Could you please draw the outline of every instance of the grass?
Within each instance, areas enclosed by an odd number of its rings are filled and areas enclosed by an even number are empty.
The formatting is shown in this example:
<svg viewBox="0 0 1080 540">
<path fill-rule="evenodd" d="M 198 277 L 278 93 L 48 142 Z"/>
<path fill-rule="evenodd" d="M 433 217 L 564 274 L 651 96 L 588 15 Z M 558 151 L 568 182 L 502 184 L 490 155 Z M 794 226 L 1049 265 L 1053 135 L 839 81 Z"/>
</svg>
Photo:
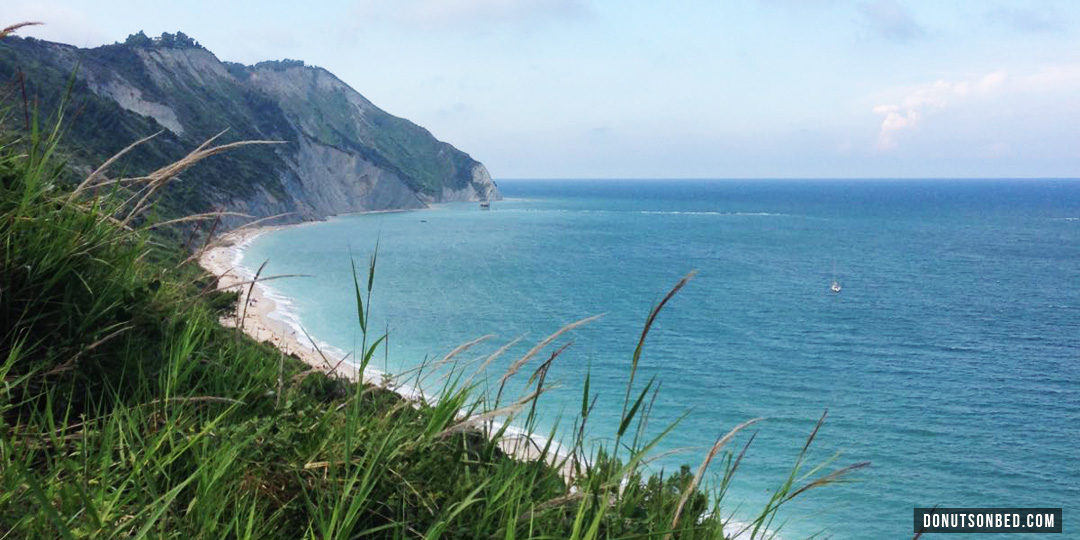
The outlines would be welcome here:
<svg viewBox="0 0 1080 540">
<path fill-rule="evenodd" d="M 530 376 L 522 397 L 491 396 L 450 354 L 442 368 L 449 373 L 439 394 L 424 403 L 412 402 L 382 388 L 330 377 L 218 323 L 220 315 L 234 310 L 237 295 L 214 291 L 214 279 L 192 265 L 190 252 L 156 234 L 153 197 L 176 173 L 215 152 L 207 143 L 182 160 L 135 179 L 109 179 L 106 167 L 78 189 L 65 188 L 59 179 L 70 173 L 56 154 L 63 118 L 54 118 L 45 129 L 34 121 L 28 131 L 0 129 L 0 498 L 0 538 L 152 537 L 157 538 L 664 538 L 722 538 L 738 532 L 725 522 L 724 495 L 745 454 L 724 450 L 746 423 L 719 440 L 693 475 L 687 466 L 671 474 L 649 474 L 643 467 L 664 435 L 646 439 L 643 428 L 655 397 L 656 382 L 635 380 L 650 326 L 685 279 L 650 313 L 628 369 L 617 443 L 607 447 L 585 444 L 589 415 L 597 399 L 585 381 L 580 415 L 573 422 L 574 443 L 559 455 L 547 444 L 533 461 L 511 459 L 506 452 L 505 428 L 494 420 L 515 417 L 530 431 L 548 368 L 564 348 L 540 357 L 581 320 L 540 341 L 503 378 Z M 803 463 L 815 429 L 787 477 L 744 532 L 757 539 L 773 535 L 783 504 L 811 490 L 843 479 L 850 468 L 828 471 Z M 360 363 L 368 364 L 386 342 L 367 325 L 377 266 L 373 256 L 366 270 L 354 269 L 358 327 L 363 331 Z M 23 120 L 9 115 L 0 109 L 0 124 Z M 712 460 L 720 463 L 716 474 L 708 474 Z"/>
</svg>

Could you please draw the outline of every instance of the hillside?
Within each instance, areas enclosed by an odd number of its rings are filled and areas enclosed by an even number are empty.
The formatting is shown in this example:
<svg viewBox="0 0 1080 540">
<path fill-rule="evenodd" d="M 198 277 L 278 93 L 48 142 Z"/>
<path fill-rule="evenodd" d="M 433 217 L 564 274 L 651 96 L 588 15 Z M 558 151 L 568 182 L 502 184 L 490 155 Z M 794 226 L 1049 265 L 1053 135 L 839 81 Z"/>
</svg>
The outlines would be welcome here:
<svg viewBox="0 0 1080 540">
<path fill-rule="evenodd" d="M 241 140 L 281 140 L 284 144 L 250 148 L 213 158 L 168 187 L 161 202 L 164 213 L 180 215 L 217 209 L 244 213 L 257 217 L 291 212 L 290 222 L 356 211 L 421 208 L 432 202 L 499 199 L 499 192 L 483 165 L 449 144 L 435 139 L 425 128 L 381 110 L 327 70 L 291 60 L 264 62 L 251 66 L 225 62 L 181 32 L 151 39 L 139 32 L 122 43 L 87 49 L 29 38 L 8 38 L 0 43 L 0 78 L 46 116 L 59 109 L 69 79 L 72 93 L 64 110 L 67 130 L 61 150 L 69 160 L 74 177 L 86 173 L 131 142 L 162 130 L 162 134 L 123 158 L 118 173 L 143 174 L 159 164 L 176 160 L 209 138 L 228 129 L 218 142 Z M 230 217 L 225 226 L 237 224 L 242 220 Z"/>
</svg>

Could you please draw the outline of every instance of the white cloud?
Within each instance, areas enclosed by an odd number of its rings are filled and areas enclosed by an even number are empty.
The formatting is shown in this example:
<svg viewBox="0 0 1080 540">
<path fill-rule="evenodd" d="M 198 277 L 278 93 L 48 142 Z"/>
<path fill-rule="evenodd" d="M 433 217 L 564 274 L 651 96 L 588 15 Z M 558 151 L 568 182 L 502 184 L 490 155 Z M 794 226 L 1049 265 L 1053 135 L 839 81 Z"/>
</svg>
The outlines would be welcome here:
<svg viewBox="0 0 1080 540">
<path fill-rule="evenodd" d="M 965 80 L 954 81 L 940 80 L 910 89 L 904 97 L 897 102 L 877 105 L 872 109 L 874 113 L 883 116 L 877 143 L 878 150 L 890 150 L 898 147 L 897 136 L 900 132 L 916 128 L 927 111 L 945 108 L 957 102 L 973 98 L 990 96 L 1002 88 L 1007 79 L 1006 71 L 995 71 L 979 77 Z"/>
</svg>

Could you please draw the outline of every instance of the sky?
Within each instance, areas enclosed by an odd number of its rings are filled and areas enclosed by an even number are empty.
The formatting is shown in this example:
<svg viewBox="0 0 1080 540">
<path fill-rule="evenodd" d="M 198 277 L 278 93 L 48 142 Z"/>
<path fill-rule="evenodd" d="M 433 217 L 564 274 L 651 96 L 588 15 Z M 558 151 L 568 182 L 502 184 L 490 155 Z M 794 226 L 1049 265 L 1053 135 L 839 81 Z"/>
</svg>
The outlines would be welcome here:
<svg viewBox="0 0 1080 540">
<path fill-rule="evenodd" d="M 20 34 L 89 47 L 120 41 L 140 29 L 151 35 L 181 30 L 225 60 L 247 63 L 292 57 L 328 69 L 386 111 L 410 119 L 486 164 L 494 178 L 765 178 L 1080 177 L 1080 1 L 731 0 L 725 1 L 476 0 L 188 1 L 131 2 L 115 1 L 4 0 L 3 22 L 43 21 L 45 26 L 24 29 Z"/>
</svg>

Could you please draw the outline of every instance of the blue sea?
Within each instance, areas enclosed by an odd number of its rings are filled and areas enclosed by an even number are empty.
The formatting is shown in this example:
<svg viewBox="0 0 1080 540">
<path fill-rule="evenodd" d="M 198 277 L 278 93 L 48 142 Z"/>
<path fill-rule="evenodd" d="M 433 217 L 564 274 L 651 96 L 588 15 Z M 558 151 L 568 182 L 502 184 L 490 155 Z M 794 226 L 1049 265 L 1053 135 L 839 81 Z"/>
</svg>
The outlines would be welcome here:
<svg viewBox="0 0 1080 540">
<path fill-rule="evenodd" d="M 268 259 L 266 274 L 310 274 L 267 283 L 287 301 L 281 308 L 319 342 L 349 352 L 359 342 L 349 256 L 363 267 L 378 242 L 372 326 L 389 332 L 389 349 L 372 363 L 388 373 L 399 374 L 484 334 L 497 335 L 460 358 L 472 362 L 519 335 L 525 339 L 488 372 L 494 378 L 534 343 L 567 323 L 602 312 L 606 316 L 567 335 L 572 344 L 552 365 L 547 379 L 560 387 L 541 398 L 541 426 L 567 431 L 580 408 L 582 382 L 591 369 L 593 391 L 600 394 L 588 433 L 593 441 L 609 441 L 620 412 L 632 352 L 650 308 L 687 272 L 698 274 L 662 311 L 644 349 L 637 386 L 654 375 L 661 385 L 647 428 L 653 433 L 688 413 L 656 451 L 674 451 L 649 465 L 652 472 L 698 462 L 715 439 L 745 419 L 765 417 L 724 502 L 724 512 L 742 521 L 753 515 L 785 477 L 820 415 L 829 414 L 811 450 L 811 464 L 834 458 L 834 467 L 871 460 L 849 483 L 808 492 L 784 511 L 780 537 L 911 538 L 913 506 L 1064 507 L 1066 535 L 1076 535 L 1080 502 L 1080 180 L 715 180 L 625 180 L 533 181 L 500 181 L 505 198 L 484 212 L 475 203 L 445 204 L 426 211 L 345 216 L 261 235 L 244 251 L 243 265 L 254 268 Z M 839 295 L 829 291 L 834 278 L 843 285 Z"/>
</svg>

